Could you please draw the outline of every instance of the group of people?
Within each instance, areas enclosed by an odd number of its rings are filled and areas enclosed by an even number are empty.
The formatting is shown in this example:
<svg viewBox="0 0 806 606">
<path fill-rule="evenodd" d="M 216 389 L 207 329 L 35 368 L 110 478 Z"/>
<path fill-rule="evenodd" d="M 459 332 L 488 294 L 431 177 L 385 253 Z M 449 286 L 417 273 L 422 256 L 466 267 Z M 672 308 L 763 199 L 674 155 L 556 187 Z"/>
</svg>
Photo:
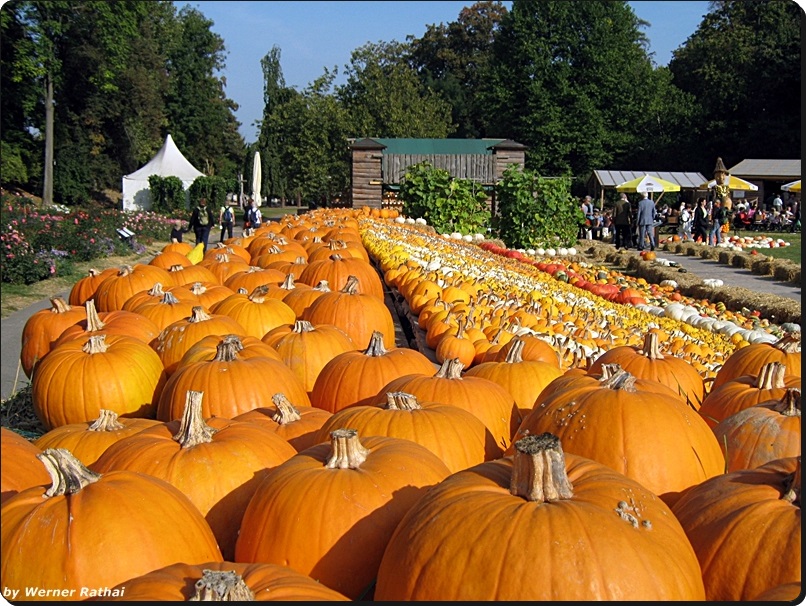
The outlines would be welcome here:
<svg viewBox="0 0 806 606">
<path fill-rule="evenodd" d="M 634 210 L 626 193 L 621 193 L 619 199 L 616 203 L 613 214 L 613 242 L 616 249 L 628 249 L 634 247 L 639 251 L 647 249 L 654 251 L 656 246 L 655 235 L 655 230 L 660 218 L 654 201 L 645 193 Z"/>
<path fill-rule="evenodd" d="M 171 240 L 182 241 L 183 234 L 192 230 L 195 236 L 195 245 L 202 244 L 204 253 L 208 247 L 210 231 L 216 223 L 214 213 L 206 198 L 202 197 L 194 208 L 186 225 L 183 221 L 176 221 L 170 235 Z M 226 203 L 219 208 L 217 224 L 220 230 L 220 243 L 233 237 L 233 230 L 235 219 L 235 206 Z M 254 199 L 249 199 L 243 203 L 244 217 L 243 228 L 257 229 L 263 222 L 262 212 Z"/>
</svg>

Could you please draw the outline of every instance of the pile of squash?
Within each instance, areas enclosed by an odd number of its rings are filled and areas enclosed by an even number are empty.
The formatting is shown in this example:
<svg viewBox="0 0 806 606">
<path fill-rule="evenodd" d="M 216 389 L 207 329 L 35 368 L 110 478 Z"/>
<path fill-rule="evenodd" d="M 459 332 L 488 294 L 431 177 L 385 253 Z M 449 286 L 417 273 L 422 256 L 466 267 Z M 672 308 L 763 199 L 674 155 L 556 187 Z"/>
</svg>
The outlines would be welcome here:
<svg viewBox="0 0 806 606">
<path fill-rule="evenodd" d="M 321 209 L 271 222 L 198 255 L 189 244 L 173 242 L 148 262 L 89 274 L 74 285 L 68 297 L 29 318 L 23 333 L 21 364 L 32 385 L 32 404 L 47 432 L 31 441 L 3 427 L 0 575 L 6 599 L 15 600 L 697 600 L 794 600 L 801 592 L 800 334 L 708 306 L 698 322 L 669 285 L 646 285 L 575 260 L 530 259 L 471 240 L 447 238 L 388 209 Z"/>
</svg>

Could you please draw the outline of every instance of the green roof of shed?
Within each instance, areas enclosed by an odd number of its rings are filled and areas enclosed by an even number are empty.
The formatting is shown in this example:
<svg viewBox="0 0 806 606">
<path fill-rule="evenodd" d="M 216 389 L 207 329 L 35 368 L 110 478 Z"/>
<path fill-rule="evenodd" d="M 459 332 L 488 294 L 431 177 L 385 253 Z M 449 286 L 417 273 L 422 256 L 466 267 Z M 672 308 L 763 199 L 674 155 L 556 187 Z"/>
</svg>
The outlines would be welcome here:
<svg viewBox="0 0 806 606">
<path fill-rule="evenodd" d="M 395 138 L 376 138 L 372 140 L 385 146 L 383 154 L 418 155 L 491 155 L 492 151 L 490 148 L 506 140 L 503 139 L 439 139 Z"/>
</svg>

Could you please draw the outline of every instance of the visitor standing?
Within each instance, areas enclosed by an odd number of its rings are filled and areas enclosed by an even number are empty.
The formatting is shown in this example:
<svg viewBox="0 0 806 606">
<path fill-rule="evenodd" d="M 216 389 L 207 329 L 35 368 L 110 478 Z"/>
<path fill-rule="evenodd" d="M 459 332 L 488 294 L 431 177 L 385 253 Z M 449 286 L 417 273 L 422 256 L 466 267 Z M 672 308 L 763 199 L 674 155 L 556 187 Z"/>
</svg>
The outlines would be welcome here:
<svg viewBox="0 0 806 606">
<path fill-rule="evenodd" d="M 262 223 L 262 215 L 256 201 L 252 200 L 250 207 L 246 215 L 246 221 L 249 227 L 254 230 L 258 229 Z"/>
<path fill-rule="evenodd" d="M 615 205 L 615 213 L 613 218 L 614 236 L 614 242 L 616 250 L 622 248 L 629 249 L 632 242 L 631 230 L 632 220 L 632 208 L 626 193 L 621 193 L 620 198 Z"/>
<path fill-rule="evenodd" d="M 682 241 L 692 241 L 692 233 L 693 215 L 689 204 L 684 204 L 680 212 L 679 219 L 678 234 Z"/>
<path fill-rule="evenodd" d="M 219 223 L 221 228 L 220 241 L 222 244 L 225 240 L 225 233 L 227 238 L 231 239 L 233 236 L 234 212 L 232 207 L 227 202 L 220 208 L 219 215 Z"/>
<path fill-rule="evenodd" d="M 638 241 L 638 250 L 644 250 L 648 238 L 650 250 L 654 252 L 655 246 L 654 224 L 655 218 L 655 204 L 644 192 L 644 197 L 639 201 L 637 209 Z"/>
<path fill-rule="evenodd" d="M 173 226 L 170 233 L 170 241 L 179 243 L 183 242 L 183 234 L 188 232 L 189 228 L 184 221 L 180 220 L 176 220 L 173 222 Z"/>
<path fill-rule="evenodd" d="M 777 211 L 780 213 L 783 211 L 783 202 L 781 196 L 780 198 L 780 194 L 776 194 L 775 197 L 772 202 L 772 210 Z"/>
<path fill-rule="evenodd" d="M 206 252 L 208 244 L 210 229 L 215 219 L 212 211 L 207 203 L 207 198 L 201 197 L 196 207 L 193 209 L 189 223 L 190 228 L 193 229 L 196 239 L 196 245 L 203 244 L 203 252 Z"/>
<path fill-rule="evenodd" d="M 722 201 L 718 198 L 713 201 L 711 216 L 711 224 L 707 243 L 710 245 L 715 246 L 722 242 L 721 232 L 722 228 L 722 222 L 724 218 L 724 210 Z"/>
<path fill-rule="evenodd" d="M 694 215 L 692 227 L 694 241 L 697 242 L 708 243 L 708 234 L 710 230 L 710 219 L 707 207 L 707 201 L 705 197 L 699 197 L 697 203 L 697 205 L 694 211 Z"/>
</svg>

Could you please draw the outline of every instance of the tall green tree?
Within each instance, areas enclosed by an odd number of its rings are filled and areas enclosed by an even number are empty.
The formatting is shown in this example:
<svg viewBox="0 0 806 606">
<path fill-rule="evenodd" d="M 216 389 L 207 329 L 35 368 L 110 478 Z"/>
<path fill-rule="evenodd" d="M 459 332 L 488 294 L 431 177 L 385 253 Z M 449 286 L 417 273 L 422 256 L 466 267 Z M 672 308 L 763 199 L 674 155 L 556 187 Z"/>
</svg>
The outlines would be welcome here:
<svg viewBox="0 0 806 606">
<path fill-rule="evenodd" d="M 286 87 L 280 61 L 282 51 L 275 45 L 261 60 L 264 83 L 264 104 L 263 117 L 260 122 L 258 139 L 256 149 L 249 153 L 252 158 L 254 151 L 260 151 L 263 187 L 268 195 L 275 195 L 284 200 L 289 196 L 288 176 L 283 159 L 284 142 L 281 138 L 284 133 L 282 127 L 273 117 L 281 107 L 298 95 L 297 91 Z M 247 172 L 251 183 L 252 163 L 249 161 Z"/>
<path fill-rule="evenodd" d="M 584 180 L 594 168 L 600 168 L 629 153 L 640 139 L 654 92 L 655 75 L 646 48 L 646 39 L 639 29 L 639 21 L 626 2 L 603 0 L 580 2 L 553 0 L 534 2 L 514 0 L 510 12 L 502 19 L 500 31 L 495 37 L 488 92 L 483 95 L 487 105 L 488 133 L 492 136 L 507 137 L 528 145 L 527 167 L 549 176 L 573 175 Z"/>
<path fill-rule="evenodd" d="M 747 157 L 766 158 L 799 158 L 801 153 L 801 87 L 802 55 L 801 28 L 804 13 L 797 3 L 788 0 L 745 1 L 723 0 L 710 3 L 710 10 L 697 29 L 673 55 L 669 65 L 674 85 L 697 99 L 699 107 L 696 128 L 689 136 L 698 142 L 693 160 L 710 169 L 718 156 L 729 166 Z"/>
<path fill-rule="evenodd" d="M 478 92 L 486 86 L 493 43 L 503 16 L 507 13 L 506 7 L 499 1 L 483 0 L 461 10 L 456 21 L 447 24 L 429 25 L 421 38 L 407 37 L 411 47 L 409 60 L 425 85 L 450 103 L 452 110 L 452 121 L 457 129 L 450 135 L 462 138 L 479 138 L 485 136 L 485 119 L 486 107 L 480 102 Z"/>
<path fill-rule="evenodd" d="M 380 42 L 375 44 L 368 43 L 352 52 L 350 64 L 345 68 L 346 83 L 336 88 L 336 96 L 348 113 L 354 137 L 444 138 L 456 128 L 451 122 L 451 107 L 439 94 L 429 89 L 422 84 L 413 68 L 407 63 L 408 45 L 397 42 Z"/>
<path fill-rule="evenodd" d="M 173 138 L 190 162 L 207 175 L 232 176 L 237 173 L 244 153 L 244 142 L 238 131 L 239 124 L 234 115 L 237 105 L 224 94 L 225 81 L 218 75 L 225 67 L 225 48 L 223 40 L 211 30 L 213 23 L 197 9 L 186 6 L 178 12 L 178 19 L 181 27 L 175 44 L 168 54 L 169 91 L 166 96 L 166 105 Z"/>
</svg>

